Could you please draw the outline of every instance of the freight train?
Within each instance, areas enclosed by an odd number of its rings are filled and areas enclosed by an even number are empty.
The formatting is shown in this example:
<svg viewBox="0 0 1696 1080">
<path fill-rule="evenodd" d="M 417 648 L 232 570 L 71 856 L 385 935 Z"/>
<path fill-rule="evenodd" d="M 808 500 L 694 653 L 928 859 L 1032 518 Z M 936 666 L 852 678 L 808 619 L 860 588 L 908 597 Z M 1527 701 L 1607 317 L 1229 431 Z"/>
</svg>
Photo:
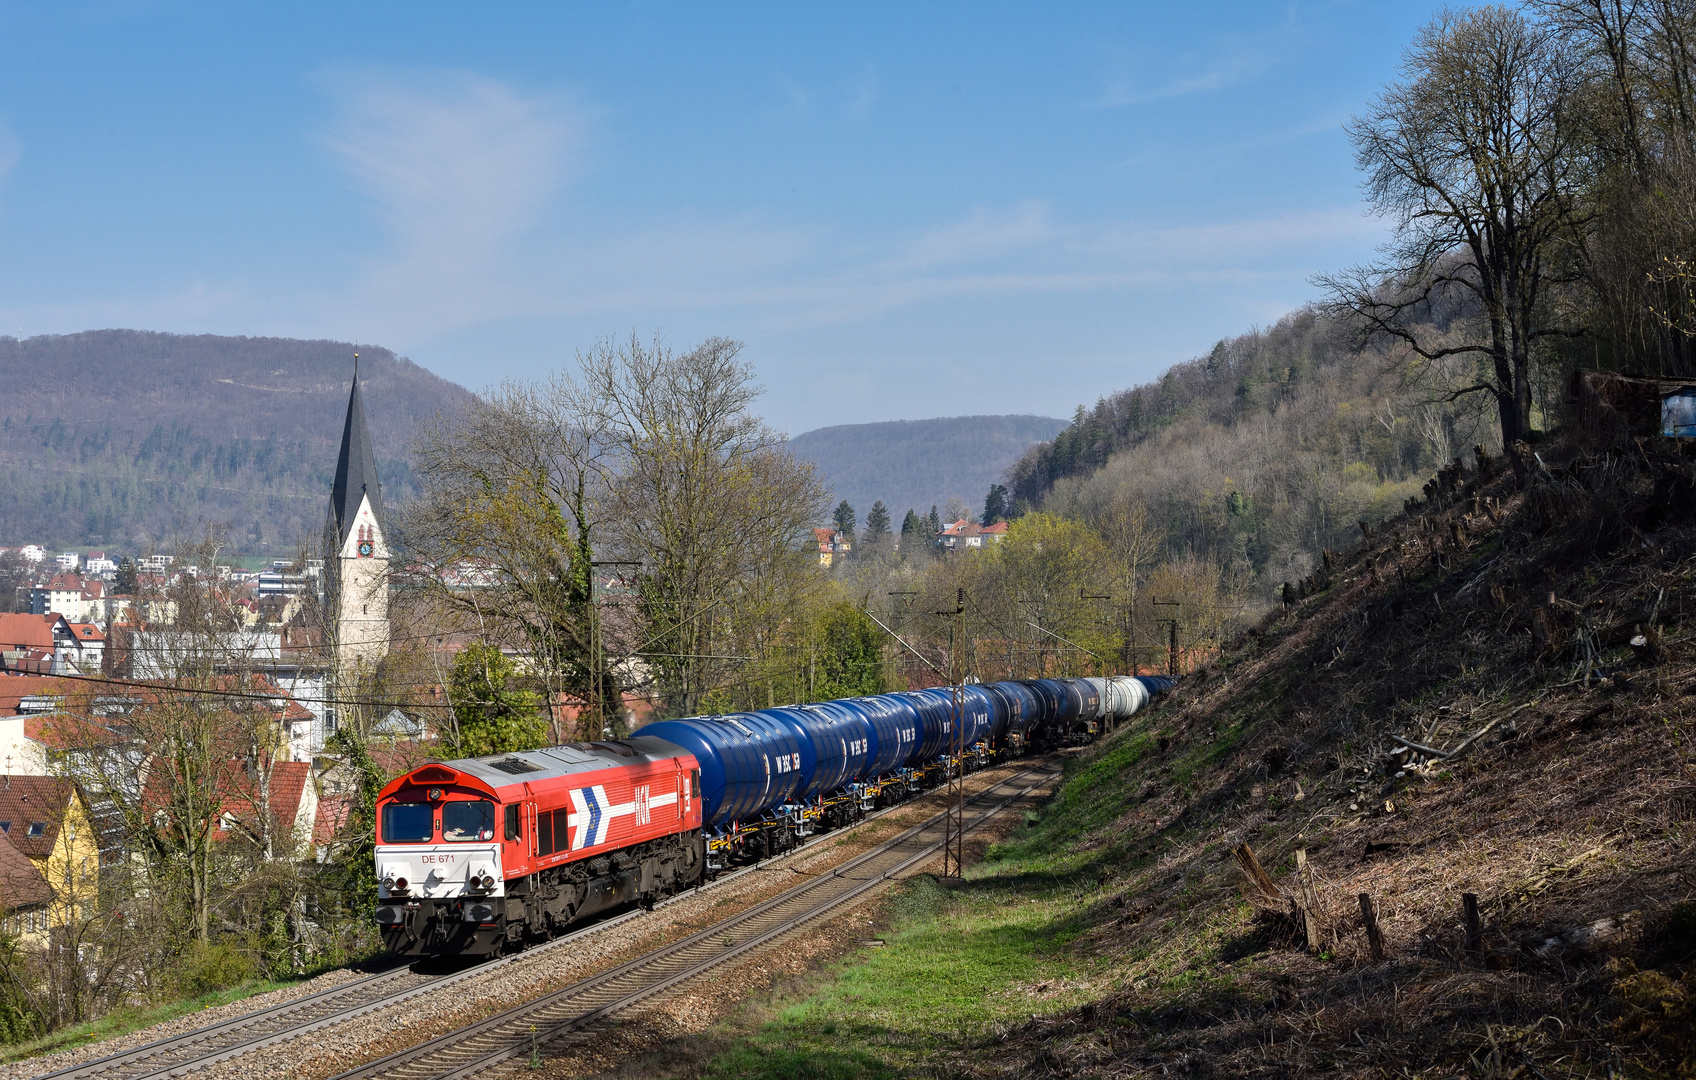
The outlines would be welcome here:
<svg viewBox="0 0 1696 1080">
<path fill-rule="evenodd" d="M 377 797 L 377 922 L 388 950 L 406 956 L 489 956 L 515 951 L 596 913 L 633 902 L 648 903 L 700 883 L 730 865 L 780 853 L 818 831 L 836 828 L 990 760 L 1087 740 L 1125 720 L 1173 684 L 1163 676 L 1120 677 L 973 683 L 958 689 L 928 689 L 734 714 L 650 722 L 626 739 L 552 746 L 532 751 L 425 764 L 388 783 Z"/>
</svg>

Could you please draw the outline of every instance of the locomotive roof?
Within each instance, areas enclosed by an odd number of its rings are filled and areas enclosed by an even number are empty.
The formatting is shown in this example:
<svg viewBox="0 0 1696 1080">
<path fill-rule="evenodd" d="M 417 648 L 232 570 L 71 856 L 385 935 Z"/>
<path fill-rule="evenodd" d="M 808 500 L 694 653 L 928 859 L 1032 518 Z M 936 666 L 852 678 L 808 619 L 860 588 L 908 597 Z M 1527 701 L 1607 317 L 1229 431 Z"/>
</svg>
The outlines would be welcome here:
<svg viewBox="0 0 1696 1080">
<path fill-rule="evenodd" d="M 533 783 L 575 774 L 640 763 L 653 763 L 672 759 L 688 752 L 664 740 L 649 736 L 639 736 L 623 740 L 567 744 L 507 754 L 447 761 L 443 764 L 482 780 L 493 788 L 524 782 Z"/>
</svg>

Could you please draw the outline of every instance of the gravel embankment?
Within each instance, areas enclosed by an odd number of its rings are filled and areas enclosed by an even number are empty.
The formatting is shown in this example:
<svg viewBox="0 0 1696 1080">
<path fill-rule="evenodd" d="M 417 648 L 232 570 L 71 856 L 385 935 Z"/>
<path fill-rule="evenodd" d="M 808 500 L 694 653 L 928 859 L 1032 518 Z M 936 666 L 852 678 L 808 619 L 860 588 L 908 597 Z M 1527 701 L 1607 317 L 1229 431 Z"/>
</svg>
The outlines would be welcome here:
<svg viewBox="0 0 1696 1080">
<path fill-rule="evenodd" d="M 684 895 L 638 919 L 585 936 L 564 947 L 502 961 L 475 977 L 312 1034 L 300 1040 L 209 1067 L 195 1075 L 217 1080 L 288 1076 L 317 1080 L 434 1037 L 638 957 L 669 940 L 695 933 L 784 891 L 804 877 L 844 862 L 941 809 L 941 791 L 933 791 L 855 830 L 826 838 L 811 848 L 707 889 Z M 25 1080 L 360 979 L 362 974 L 342 969 L 290 987 L 188 1015 L 117 1038 L 0 1067 L 0 1080 Z M 975 774 L 967 779 L 969 793 L 993 785 L 1022 767 L 1016 763 Z M 737 963 L 730 971 L 757 968 L 769 947 Z M 811 955 L 825 941 L 842 935 L 832 931 L 801 951 Z"/>
<path fill-rule="evenodd" d="M 365 973 L 344 969 L 338 969 L 294 985 L 177 1017 L 171 1020 L 106 1040 L 0 1066 L 0 1080 L 24 1080 L 131 1049 L 283 1003 L 365 978 Z"/>
<path fill-rule="evenodd" d="M 301 1080 L 323 1080 L 362 1063 L 423 1042 L 644 955 L 665 942 L 693 934 L 787 890 L 802 879 L 851 859 L 942 809 L 942 791 L 933 791 L 867 824 L 737 878 L 679 898 L 640 919 L 579 940 L 567 949 L 536 955 L 522 955 L 513 962 L 495 966 L 484 976 L 314 1034 L 309 1040 L 267 1049 L 263 1061 L 237 1059 L 196 1074 L 211 1080 L 255 1080 L 286 1075 Z M 968 793 L 992 786 L 1026 766 L 1016 763 L 971 775 L 968 779 Z M 769 953 L 769 947 L 750 956 L 752 962 Z M 702 978 L 718 981 L 717 971 Z"/>
</svg>

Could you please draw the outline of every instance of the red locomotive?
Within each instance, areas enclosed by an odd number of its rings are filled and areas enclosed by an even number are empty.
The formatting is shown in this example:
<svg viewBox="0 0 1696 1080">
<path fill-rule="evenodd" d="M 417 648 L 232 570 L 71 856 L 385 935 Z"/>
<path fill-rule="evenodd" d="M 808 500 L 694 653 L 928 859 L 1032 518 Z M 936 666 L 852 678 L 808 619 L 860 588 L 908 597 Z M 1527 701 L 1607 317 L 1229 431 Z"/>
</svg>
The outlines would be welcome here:
<svg viewBox="0 0 1696 1080">
<path fill-rule="evenodd" d="M 625 902 L 654 900 L 700 881 L 705 865 L 699 766 L 694 756 L 659 738 L 636 737 L 621 741 L 578 743 L 495 757 L 426 764 L 390 782 L 379 795 L 376 858 L 379 887 L 377 919 L 387 947 L 398 955 L 496 955 L 521 946 L 525 938 L 547 938 L 570 922 Z"/>
</svg>

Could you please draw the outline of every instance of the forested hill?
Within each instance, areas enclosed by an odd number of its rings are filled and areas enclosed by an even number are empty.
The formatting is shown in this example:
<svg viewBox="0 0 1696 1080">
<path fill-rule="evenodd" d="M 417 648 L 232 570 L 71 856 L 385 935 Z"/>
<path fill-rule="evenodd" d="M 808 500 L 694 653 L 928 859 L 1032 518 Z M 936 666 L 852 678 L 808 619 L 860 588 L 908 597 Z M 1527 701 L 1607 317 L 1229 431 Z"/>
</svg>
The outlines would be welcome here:
<svg viewBox="0 0 1696 1080">
<path fill-rule="evenodd" d="M 0 544 L 103 545 L 125 552 L 166 544 L 176 531 L 192 532 L 203 522 L 226 522 L 240 551 L 282 556 L 321 530 L 344 418 L 355 346 L 339 342 L 102 330 L 69 335 L 0 340 L 0 377 L 7 389 L 0 401 Z M 365 402 L 385 493 L 399 499 L 414 490 L 407 450 L 422 420 L 468 401 L 469 393 L 381 347 L 358 346 Z"/>
<path fill-rule="evenodd" d="M 1358 520 L 1375 521 L 1401 509 L 1437 468 L 1480 443 L 1493 448 L 1498 440 L 1485 394 L 1448 401 L 1439 388 L 1445 373 L 1430 370 L 1424 382 L 1412 382 L 1378 350 L 1360 351 L 1353 336 L 1327 316 L 1304 308 L 1268 328 L 1221 341 L 1206 355 L 1172 367 L 1158 380 L 1104 397 L 1051 440 L 1029 449 L 1009 471 L 1015 505 L 1098 520 L 1119 504 L 1145 507 L 1168 555 L 1197 557 L 1223 570 L 1251 574 L 1270 587 L 1306 576 L 1326 548 L 1343 549 L 1359 537 Z"/>
<path fill-rule="evenodd" d="M 907 508 L 925 514 L 933 504 L 944 508 L 953 497 L 978 510 L 992 484 L 1000 482 L 1005 471 L 1030 445 L 1052 437 L 1066 425 L 1063 420 L 1031 415 L 987 415 L 833 426 L 806 432 L 792 439 L 789 447 L 797 454 L 816 462 L 838 499 L 847 499 L 862 520 L 875 501 L 883 500 L 898 525 Z"/>
</svg>

